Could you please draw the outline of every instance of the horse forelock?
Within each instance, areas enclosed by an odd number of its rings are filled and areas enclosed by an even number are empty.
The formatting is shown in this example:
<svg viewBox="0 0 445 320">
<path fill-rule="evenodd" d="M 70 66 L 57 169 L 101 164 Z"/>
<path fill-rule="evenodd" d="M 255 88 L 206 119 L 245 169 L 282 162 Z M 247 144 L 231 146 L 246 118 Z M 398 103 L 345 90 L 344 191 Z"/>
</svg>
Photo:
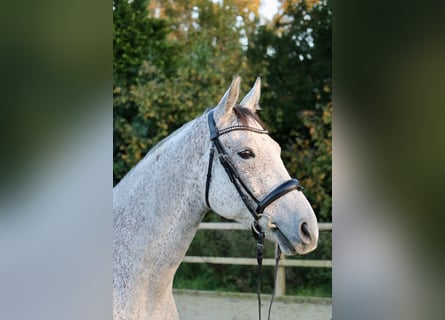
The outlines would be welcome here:
<svg viewBox="0 0 445 320">
<path fill-rule="evenodd" d="M 237 117 L 242 124 L 242 125 L 247 126 L 249 125 L 249 119 L 251 119 L 258 123 L 262 128 L 266 129 L 264 122 L 261 120 L 258 114 L 254 112 L 247 108 L 243 107 L 240 105 L 236 105 L 233 109 Z"/>
</svg>

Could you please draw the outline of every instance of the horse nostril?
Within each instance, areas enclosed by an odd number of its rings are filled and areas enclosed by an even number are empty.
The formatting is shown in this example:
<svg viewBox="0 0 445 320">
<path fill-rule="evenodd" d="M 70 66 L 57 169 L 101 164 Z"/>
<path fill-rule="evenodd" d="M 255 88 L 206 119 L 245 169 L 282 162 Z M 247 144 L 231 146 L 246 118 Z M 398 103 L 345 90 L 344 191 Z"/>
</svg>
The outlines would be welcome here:
<svg viewBox="0 0 445 320">
<path fill-rule="evenodd" d="M 300 225 L 300 237 L 302 241 L 306 243 L 310 243 L 312 239 L 310 231 L 309 231 L 307 222 L 303 221 Z"/>
</svg>

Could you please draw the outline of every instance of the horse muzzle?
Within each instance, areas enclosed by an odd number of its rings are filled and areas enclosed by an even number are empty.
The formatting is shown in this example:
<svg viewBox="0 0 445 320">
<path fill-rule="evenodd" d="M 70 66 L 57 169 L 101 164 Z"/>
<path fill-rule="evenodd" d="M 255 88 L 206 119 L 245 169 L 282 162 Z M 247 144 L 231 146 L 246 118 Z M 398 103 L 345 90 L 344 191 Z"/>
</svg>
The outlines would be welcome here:
<svg viewBox="0 0 445 320">
<path fill-rule="evenodd" d="M 266 232 L 266 237 L 278 244 L 285 255 L 293 255 L 298 254 L 302 255 L 310 252 L 317 248 L 319 234 L 318 225 L 311 207 L 302 217 L 300 216 L 294 218 L 275 216 L 274 217 L 264 214 L 259 219 L 258 224 L 262 230 Z"/>
<path fill-rule="evenodd" d="M 285 255 L 306 254 L 316 249 L 318 242 L 318 227 L 311 230 L 308 226 L 307 222 L 302 221 L 296 235 L 288 235 L 288 233 L 280 228 L 276 223 L 276 228 L 271 229 L 269 236 L 278 243 L 282 251 Z"/>
</svg>

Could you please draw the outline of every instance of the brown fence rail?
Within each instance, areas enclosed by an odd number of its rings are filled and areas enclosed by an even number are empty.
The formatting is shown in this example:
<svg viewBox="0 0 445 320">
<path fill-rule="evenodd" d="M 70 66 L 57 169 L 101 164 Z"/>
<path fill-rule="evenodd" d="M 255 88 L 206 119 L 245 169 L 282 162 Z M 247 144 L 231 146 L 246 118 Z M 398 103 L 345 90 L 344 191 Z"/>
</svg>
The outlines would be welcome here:
<svg viewBox="0 0 445 320">
<path fill-rule="evenodd" d="M 285 267 L 309 267 L 332 268 L 332 260 L 310 260 L 306 259 L 304 260 L 294 259 L 288 260 L 284 259 L 280 263 L 277 273 L 276 290 L 276 296 L 284 296 L 286 291 L 285 274 Z M 222 257 L 194 256 L 186 256 L 183 260 L 184 263 L 201 263 L 220 264 L 243 265 L 256 265 L 258 261 L 254 258 Z M 217 223 L 208 222 L 210 223 L 201 223 L 198 230 L 245 230 L 249 228 L 239 223 L 231 223 L 227 222 Z M 319 231 L 332 231 L 332 223 L 319 223 Z M 268 266 L 275 266 L 275 259 L 263 259 L 263 265 Z"/>
</svg>

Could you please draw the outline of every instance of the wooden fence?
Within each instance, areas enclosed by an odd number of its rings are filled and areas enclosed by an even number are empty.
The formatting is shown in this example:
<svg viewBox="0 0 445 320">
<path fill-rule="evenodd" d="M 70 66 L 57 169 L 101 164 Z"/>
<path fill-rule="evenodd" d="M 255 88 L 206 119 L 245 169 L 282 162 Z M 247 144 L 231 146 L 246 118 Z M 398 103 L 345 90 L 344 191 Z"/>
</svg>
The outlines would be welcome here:
<svg viewBox="0 0 445 320">
<path fill-rule="evenodd" d="M 284 255 L 283 258 L 280 262 L 277 272 L 276 291 L 276 296 L 284 296 L 286 291 L 285 272 L 285 267 L 311 267 L 332 268 L 332 260 L 318 260 L 284 259 Z M 256 258 L 223 257 L 195 256 L 186 256 L 182 261 L 186 263 L 199 263 L 222 264 L 247 265 L 257 265 Z M 225 222 L 221 223 L 201 223 L 198 230 L 246 230 L 247 227 L 238 223 L 228 223 Z M 332 231 L 332 223 L 319 223 L 319 231 Z M 275 266 L 275 259 L 270 258 L 266 258 L 262 261 L 264 266 Z"/>
</svg>

